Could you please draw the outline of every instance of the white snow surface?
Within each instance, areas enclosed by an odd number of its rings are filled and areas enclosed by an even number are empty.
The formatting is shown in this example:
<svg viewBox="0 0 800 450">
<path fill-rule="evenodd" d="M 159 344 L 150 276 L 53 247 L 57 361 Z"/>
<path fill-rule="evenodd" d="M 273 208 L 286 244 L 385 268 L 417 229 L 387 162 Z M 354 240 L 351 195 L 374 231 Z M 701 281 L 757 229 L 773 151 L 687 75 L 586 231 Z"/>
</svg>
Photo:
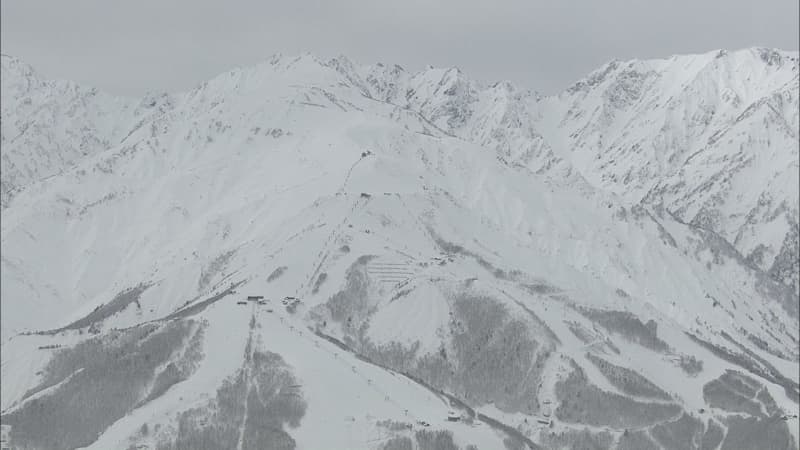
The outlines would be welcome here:
<svg viewBox="0 0 800 450">
<path fill-rule="evenodd" d="M 618 347 L 621 354 L 602 353 L 612 363 L 634 369 L 665 390 L 689 413 L 704 407 L 703 385 L 729 369 L 747 371 L 690 340 L 687 333 L 735 350 L 723 332 L 796 384 L 800 380 L 798 338 L 798 53 L 756 48 L 642 61 L 610 62 L 557 96 L 543 98 L 505 82 L 489 84 L 470 79 L 458 69 L 429 68 L 414 74 L 392 65 L 359 66 L 345 57 L 276 56 L 254 67 L 233 69 L 185 93 L 122 99 L 65 81 L 45 81 L 19 59 L 2 56 L 2 282 L 0 286 L 3 414 L 24 403 L 23 395 L 38 384 L 50 353 L 36 348 L 55 342 L 70 346 L 89 336 L 68 331 L 51 336 L 25 333 L 58 329 L 84 317 L 126 289 L 148 283 L 139 300 L 98 322 L 101 332 L 159 320 L 190 303 L 195 304 L 242 280 L 237 293 L 212 304 L 195 317 L 206 322 L 202 362 L 193 375 L 115 422 L 87 448 L 127 448 L 142 423 L 173 423 L 178 413 L 202 404 L 241 366 L 251 317 L 257 319 L 258 346 L 280 355 L 300 381 L 308 408 L 297 429 L 287 429 L 300 449 L 377 448 L 389 436 L 378 420 L 429 421 L 434 429 L 452 431 L 457 444 L 500 449 L 505 435 L 483 423 L 446 422 L 448 402 L 402 374 L 371 364 L 313 334 L 327 301 L 348 287 L 348 276 L 360 256 L 374 256 L 364 267 L 369 313 L 363 336 L 375 345 L 419 345 L 418 356 L 453 350 L 454 293 L 464 288 L 494 298 L 540 342 L 550 342 L 556 354 L 575 360 L 597 387 L 618 392 L 584 356 L 591 349 L 568 330 L 566 321 L 579 322 Z M 582 307 L 632 312 L 644 322 L 653 319 L 670 350 L 660 354 L 607 331 L 576 311 Z M 797 414 L 798 406 L 776 382 L 749 372 L 767 387 L 783 412 Z M 516 428 L 525 417 L 488 403 L 470 405 Z M 553 361 L 546 364 L 541 399 L 555 399 L 554 386 L 563 367 Z M 687 376 L 673 360 L 684 354 L 697 356 L 705 365 L 699 376 Z M 265 295 L 270 306 L 235 305 L 247 295 Z M 290 315 L 279 301 L 288 295 L 302 298 L 298 311 Z M 344 340 L 347 331 L 326 321 L 325 332 Z M 583 425 L 559 423 L 555 431 L 582 430 Z M 278 278 L 267 280 L 278 267 L 287 268 Z M 442 240 L 463 250 L 443 249 Z M 555 334 L 550 337 L 532 313 Z"/>
</svg>

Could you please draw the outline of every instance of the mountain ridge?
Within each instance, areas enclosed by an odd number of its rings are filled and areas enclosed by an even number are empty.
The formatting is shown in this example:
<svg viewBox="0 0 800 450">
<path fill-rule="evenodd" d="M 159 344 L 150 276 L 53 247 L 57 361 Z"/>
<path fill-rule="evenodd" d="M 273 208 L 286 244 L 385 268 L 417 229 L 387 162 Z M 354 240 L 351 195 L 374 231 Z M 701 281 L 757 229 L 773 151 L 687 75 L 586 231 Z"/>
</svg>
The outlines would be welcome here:
<svg viewBox="0 0 800 450">
<path fill-rule="evenodd" d="M 175 96 L 151 95 L 142 99 L 130 122 L 135 122 L 147 105 L 178 103 L 212 88 L 237 90 L 238 84 L 230 85 L 233 76 L 257 88 L 259 71 L 268 71 L 323 72 L 310 79 L 335 84 L 345 81 L 365 96 L 416 112 L 441 131 L 496 150 L 509 164 L 524 166 L 535 173 L 553 172 L 553 180 L 566 176 L 569 183 L 581 183 L 617 196 L 625 192 L 629 202 L 667 203 L 684 220 L 703 225 L 723 236 L 764 271 L 786 274 L 785 255 L 795 244 L 799 217 L 791 167 L 797 167 L 797 107 L 798 53 L 757 47 L 733 51 L 717 50 L 705 53 L 650 60 L 611 61 L 557 95 L 544 97 L 516 88 L 509 82 L 483 83 L 469 79 L 458 68 L 427 68 L 412 74 L 396 65 L 359 65 L 342 56 L 325 60 L 308 53 L 293 58 L 277 54 L 251 68 L 236 68 Z M 765 109 L 781 143 L 767 147 L 777 151 L 778 165 L 788 163 L 788 170 L 764 166 L 765 174 L 748 169 L 758 155 L 760 142 L 742 141 L 738 153 L 728 149 L 737 143 L 728 142 L 724 149 L 711 150 L 734 126 L 740 129 L 757 119 L 759 109 Z M 718 78 L 722 69 L 738 75 L 717 93 L 713 83 L 701 110 L 682 111 L 690 98 L 698 98 L 696 86 L 708 85 L 702 73 Z M 744 179 L 755 179 L 754 186 L 761 186 L 757 196 L 706 189 L 712 178 L 730 179 L 732 174 Z M 659 98 L 639 98 L 637 106 L 627 106 L 624 95 L 644 95 L 644 85 L 665 78 L 676 79 L 676 66 L 695 72 L 684 81 L 658 88 Z M 592 96 L 605 98 L 607 112 L 588 120 L 572 117 L 571 109 L 581 110 L 596 101 L 578 92 L 595 85 L 604 90 Z M 741 217 L 753 217 L 769 203 L 767 215 L 776 216 L 775 211 L 786 209 L 786 217 L 779 226 L 774 220 L 766 224 L 742 223 Z M 727 166 L 725 175 L 687 164 L 700 156 L 717 167 L 720 152 L 725 159 L 742 162 Z M 88 145 L 84 136 L 75 147 L 107 148 L 120 139 L 117 135 L 93 131 L 101 141 Z M 6 151 L 5 205 L 15 185 L 11 178 L 18 170 Z M 659 106 L 679 114 L 656 129 L 647 130 L 647 123 L 660 119 L 660 110 L 648 111 Z M 750 81 L 753 63 L 764 64 L 764 81 Z M 793 277 L 775 275 L 776 279 L 800 291 L 796 269 Z M 724 197 L 751 197 L 733 210 L 724 204 Z M 678 173 L 690 171 L 701 181 L 696 186 L 679 187 L 689 175 Z M 673 84 L 680 84 L 681 99 L 665 94 Z M 616 80 L 607 88 L 600 87 L 607 76 Z M 698 131 L 682 130 L 679 124 L 693 124 Z M 649 133 L 633 141 L 625 136 L 642 132 Z M 650 156 L 635 155 L 653 145 Z M 782 187 L 770 186 L 773 179 L 784 180 Z M 647 118 L 645 124 L 638 123 L 636 115 Z M 80 155 L 72 154 L 64 158 L 69 162 Z M 571 137 L 581 129 L 582 136 Z M 32 75 L 30 66 L 24 72 Z"/>
<path fill-rule="evenodd" d="M 2 226 L 2 424 L 11 426 L 11 440 L 33 448 L 225 447 L 259 448 L 279 442 L 287 448 L 422 448 L 435 440 L 443 448 L 597 447 L 606 448 L 747 448 L 748 442 L 790 449 L 799 441 L 792 419 L 798 405 L 798 296 L 792 286 L 791 242 L 779 252 L 773 242 L 789 233 L 783 221 L 792 216 L 791 170 L 774 171 L 797 160 L 791 148 L 794 94 L 754 106 L 747 86 L 727 97 L 741 103 L 723 110 L 713 77 L 695 77 L 672 103 L 672 116 L 634 109 L 669 99 L 657 75 L 630 75 L 619 64 L 587 92 L 586 108 L 573 108 L 582 92 L 541 98 L 506 83 L 477 83 L 457 69 L 426 69 L 411 75 L 398 66 L 359 66 L 342 57 L 326 61 L 307 55 L 272 58 L 256 67 L 231 70 L 182 94 L 152 96 L 128 104 L 112 140 L 68 161 L 52 160 L 53 176 L 23 186 L 4 207 Z M 774 72 L 757 50 L 746 51 L 771 79 L 796 80 L 796 61 Z M 692 149 L 659 144 L 679 156 L 651 159 L 653 137 L 704 144 Z M 751 199 L 731 172 L 747 178 L 746 188 L 771 179 Z M 56 113 L 38 135 L 59 137 Z M 743 205 L 750 217 L 743 229 L 730 205 Z M 662 167 L 677 167 L 665 179 L 649 180 Z M 51 104 L 52 95 L 32 96 L 31 103 Z M 761 258 L 751 257 L 753 241 L 764 245 Z M 70 402 L 77 397 L 86 406 L 75 412 Z M 93 114 L 66 114 L 78 123 Z M 2 115 L 5 154 L 7 108 Z M 54 413 L 44 418 L 36 413 L 41 406 Z M 448 421 L 450 408 L 462 416 Z"/>
</svg>

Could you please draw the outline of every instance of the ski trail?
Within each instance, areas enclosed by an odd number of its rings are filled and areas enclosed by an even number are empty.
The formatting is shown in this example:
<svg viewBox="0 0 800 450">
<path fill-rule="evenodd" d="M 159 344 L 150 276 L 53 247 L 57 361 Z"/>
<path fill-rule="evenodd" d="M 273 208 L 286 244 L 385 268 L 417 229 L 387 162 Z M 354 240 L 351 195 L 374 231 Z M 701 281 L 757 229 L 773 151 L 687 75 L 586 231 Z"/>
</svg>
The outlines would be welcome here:
<svg viewBox="0 0 800 450">
<path fill-rule="evenodd" d="M 358 197 L 350 209 L 344 216 L 342 220 L 332 229 L 323 245 L 321 250 L 318 255 L 318 259 L 313 266 L 314 268 L 306 279 L 295 292 L 296 297 L 302 292 L 304 296 L 310 295 L 313 288 L 312 283 L 314 279 L 319 273 L 324 263 L 330 255 L 330 245 L 335 243 L 336 239 L 350 219 L 350 217 L 359 208 L 363 209 L 370 200 L 367 198 Z"/>
<path fill-rule="evenodd" d="M 401 203 L 408 214 L 416 224 L 420 231 L 427 241 L 431 244 L 431 248 L 438 248 L 438 244 L 434 241 L 427 229 L 420 220 L 418 216 L 414 215 L 402 196 L 398 194 L 398 199 L 399 197 Z M 421 252 L 419 252 L 422 258 L 425 259 Z"/>
<path fill-rule="evenodd" d="M 339 223 L 331 231 L 318 255 L 319 260 L 313 265 L 314 269 L 295 291 L 295 297 L 300 296 L 302 291 L 304 297 L 310 295 L 312 288 L 312 283 L 327 258 L 330 254 L 329 245 L 334 242 L 336 237 L 347 223 L 349 218 L 347 215 L 354 214 L 361 201 L 361 197 L 358 197 L 349 211 Z M 349 169 L 337 194 L 337 195 L 345 194 L 345 189 L 354 169 L 366 156 L 362 155 L 359 159 L 354 162 Z M 369 200 L 368 197 L 362 206 L 363 208 Z"/>
<path fill-rule="evenodd" d="M 244 410 L 239 432 L 236 449 L 238 450 L 242 450 L 243 441 L 248 417 L 249 397 L 252 387 L 252 381 L 250 376 L 251 364 L 253 360 L 254 345 L 253 340 L 253 336 L 255 328 L 256 318 L 256 303 L 253 303 L 252 310 L 249 335 L 245 350 L 246 355 L 244 373 L 243 375 L 246 383 L 246 388 L 244 398 Z"/>
<path fill-rule="evenodd" d="M 505 423 L 476 411 L 465 402 L 452 395 L 433 387 L 414 377 L 403 372 L 396 371 L 364 358 L 341 342 L 337 343 L 335 339 L 316 330 L 315 334 L 330 341 L 349 354 L 366 363 L 388 372 L 394 376 L 399 375 L 406 378 L 407 382 L 415 384 L 429 391 L 442 401 L 447 408 L 453 408 L 466 409 L 470 416 L 494 429 L 503 433 L 510 437 L 520 440 L 527 445 L 530 449 L 541 450 L 542 448 L 517 430 Z M 358 371 L 353 364 L 353 372 L 368 381 L 368 385 L 372 387 L 375 391 L 384 395 L 386 401 L 390 402 L 399 408 L 403 408 L 400 402 L 395 401 L 389 394 L 371 383 L 370 379 Z M 405 415 L 418 422 L 417 416 L 409 409 L 402 409 Z"/>
<path fill-rule="evenodd" d="M 347 173 L 341 187 L 338 192 L 340 193 L 344 193 L 344 191 L 355 167 L 364 159 L 365 159 L 365 156 L 362 156 L 352 164 Z"/>
<path fill-rule="evenodd" d="M 383 388 L 368 376 L 358 369 L 356 365 L 349 363 L 343 358 L 339 358 L 339 353 L 328 348 L 332 342 L 327 342 L 321 338 L 309 328 L 305 334 L 301 328 L 291 325 L 287 325 L 288 319 L 279 315 L 280 323 L 287 327 L 295 334 L 311 343 L 317 349 L 327 354 L 328 358 L 332 358 L 347 369 L 347 365 L 354 374 L 366 382 L 367 387 L 377 393 L 387 402 L 391 404 L 408 417 L 413 420 L 419 420 L 409 407 L 396 399 L 390 394 L 389 390 Z M 391 376 L 396 376 L 397 372 L 391 370 L 369 361 L 360 356 L 356 353 L 349 349 L 343 349 L 345 352 L 359 360 L 377 367 L 388 372 Z"/>
</svg>

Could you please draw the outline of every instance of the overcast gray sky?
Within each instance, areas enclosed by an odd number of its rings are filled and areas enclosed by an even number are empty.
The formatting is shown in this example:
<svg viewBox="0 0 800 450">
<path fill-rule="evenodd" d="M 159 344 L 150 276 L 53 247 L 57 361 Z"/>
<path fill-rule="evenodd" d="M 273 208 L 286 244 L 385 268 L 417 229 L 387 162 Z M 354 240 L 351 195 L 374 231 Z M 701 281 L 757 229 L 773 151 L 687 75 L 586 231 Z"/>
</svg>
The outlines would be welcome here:
<svg viewBox="0 0 800 450">
<path fill-rule="evenodd" d="M 471 76 L 486 81 L 506 80 L 545 93 L 555 93 L 610 59 L 665 57 L 677 53 L 699 53 L 719 48 L 736 49 L 755 45 L 798 50 L 798 0 L 398 0 L 299 0 L 275 1 L 141 0 L 131 1 L 85 0 L 1 0 L 0 46 L 3 52 L 23 58 L 48 77 L 72 79 L 115 93 L 138 95 L 150 90 L 181 91 L 232 67 L 254 64 L 274 53 L 295 54 L 310 51 L 324 58 L 343 54 L 360 63 L 397 63 L 412 71 L 428 65 L 457 66 Z"/>
</svg>

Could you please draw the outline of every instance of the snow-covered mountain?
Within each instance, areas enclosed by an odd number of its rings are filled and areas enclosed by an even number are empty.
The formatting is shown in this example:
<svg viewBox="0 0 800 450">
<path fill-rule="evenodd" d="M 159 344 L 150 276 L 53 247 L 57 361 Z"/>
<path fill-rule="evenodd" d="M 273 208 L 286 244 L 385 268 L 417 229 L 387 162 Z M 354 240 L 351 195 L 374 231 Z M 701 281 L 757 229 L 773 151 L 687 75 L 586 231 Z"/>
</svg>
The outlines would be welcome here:
<svg viewBox="0 0 800 450">
<path fill-rule="evenodd" d="M 233 70 L 184 93 L 123 100 L 66 82 L 44 81 L 17 58 L 2 58 L 2 422 L 19 448 L 330 448 L 334 449 L 567 448 L 797 448 L 798 372 L 798 53 L 750 49 L 649 61 L 611 62 L 556 97 L 542 97 L 506 83 L 483 84 L 454 69 L 429 68 L 413 74 L 396 65 L 361 66 L 345 58 L 275 57 L 257 66 Z"/>
<path fill-rule="evenodd" d="M 82 158 L 118 145 L 136 126 L 141 126 L 147 117 L 169 104 L 169 97 L 150 96 L 140 100 L 133 100 L 116 97 L 66 81 L 43 80 L 30 66 L 16 58 L 1 54 L 0 75 L 3 96 L 2 109 L 2 130 L 0 137 L 2 148 L 2 177 L 0 181 L 0 198 L 4 209 L 14 194 L 28 185 L 63 172 Z"/>
<path fill-rule="evenodd" d="M 558 120 L 557 131 L 553 135 L 570 153 L 570 160 L 593 185 L 633 202 L 642 201 L 651 205 L 661 205 L 679 220 L 715 232 L 729 242 L 752 264 L 798 292 L 798 105 L 798 55 L 793 53 L 761 48 L 732 52 L 723 51 L 651 61 L 611 62 L 555 98 L 547 99 L 552 113 L 544 120 Z"/>
</svg>

